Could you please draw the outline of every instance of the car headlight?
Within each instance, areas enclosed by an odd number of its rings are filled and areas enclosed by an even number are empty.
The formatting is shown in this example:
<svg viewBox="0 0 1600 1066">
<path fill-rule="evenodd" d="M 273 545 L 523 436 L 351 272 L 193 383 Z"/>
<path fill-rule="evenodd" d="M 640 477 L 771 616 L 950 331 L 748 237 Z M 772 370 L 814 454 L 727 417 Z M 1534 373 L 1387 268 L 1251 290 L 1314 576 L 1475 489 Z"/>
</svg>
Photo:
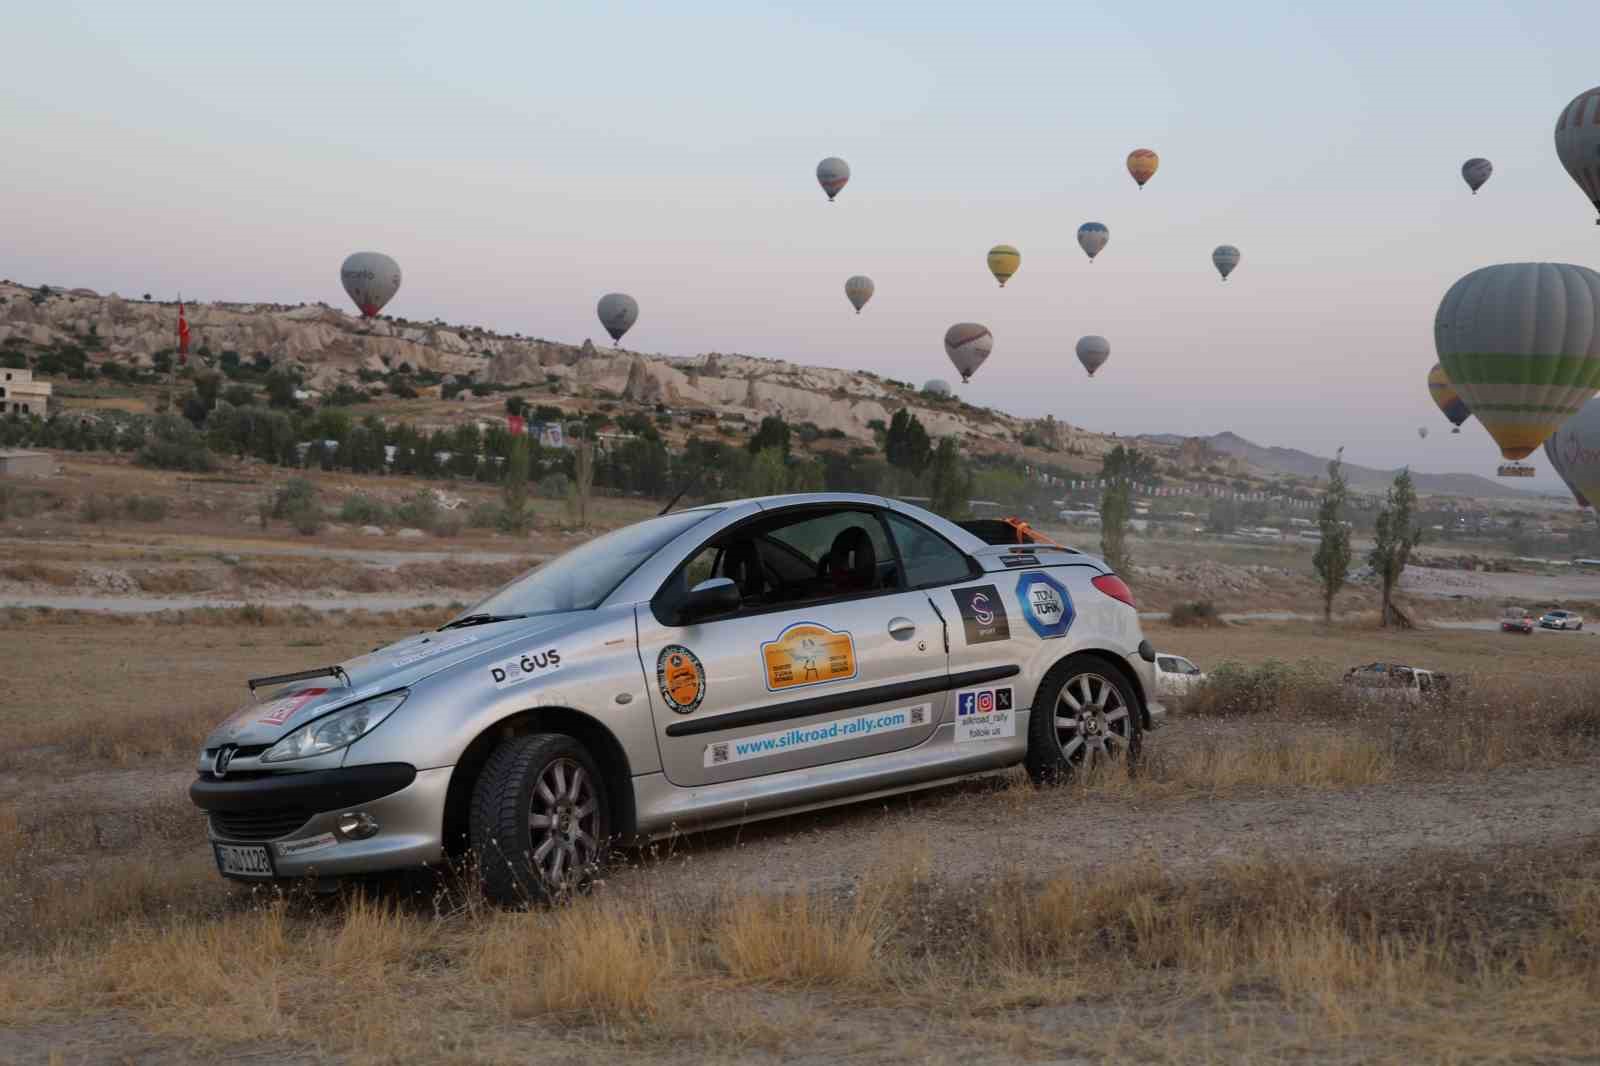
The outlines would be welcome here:
<svg viewBox="0 0 1600 1066">
<path fill-rule="evenodd" d="M 372 698 L 339 710 L 308 723 L 285 736 L 259 757 L 265 763 L 283 762 L 323 754 L 347 746 L 374 729 L 405 701 L 409 693 L 402 690 Z"/>
</svg>

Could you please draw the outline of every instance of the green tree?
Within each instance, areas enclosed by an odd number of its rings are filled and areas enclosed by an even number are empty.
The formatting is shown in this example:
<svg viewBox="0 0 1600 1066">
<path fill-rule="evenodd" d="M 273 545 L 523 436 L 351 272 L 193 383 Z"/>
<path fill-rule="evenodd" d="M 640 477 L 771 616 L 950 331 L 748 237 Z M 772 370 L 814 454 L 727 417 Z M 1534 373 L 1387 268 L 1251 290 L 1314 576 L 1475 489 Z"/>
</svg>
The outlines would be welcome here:
<svg viewBox="0 0 1600 1066">
<path fill-rule="evenodd" d="M 1131 570 L 1132 561 L 1128 538 L 1131 503 L 1132 482 L 1118 479 L 1109 481 L 1103 491 L 1100 505 L 1101 529 L 1101 553 L 1107 564 L 1120 573 L 1126 574 Z"/>
<path fill-rule="evenodd" d="M 499 523 L 503 531 L 516 534 L 525 534 L 532 523 L 528 505 L 530 460 L 529 441 L 525 435 L 519 435 L 512 439 L 502 487 L 503 508 Z"/>
<path fill-rule="evenodd" d="M 275 369 L 268 373 L 265 380 L 271 406 L 279 408 L 291 408 L 297 405 L 295 394 L 299 386 L 298 379 L 290 373 Z"/>
<path fill-rule="evenodd" d="M 785 460 L 790 454 L 791 429 L 782 416 L 770 415 L 763 418 L 757 431 L 745 446 L 752 455 L 757 455 L 770 448 L 777 448 Z"/>
<path fill-rule="evenodd" d="M 927 431 L 915 414 L 907 408 L 902 408 L 893 415 L 885 434 L 884 449 L 885 457 L 890 464 L 920 475 L 928 466 L 933 454 L 933 448 Z"/>
<path fill-rule="evenodd" d="M 1137 449 L 1119 444 L 1103 457 L 1101 477 L 1108 482 L 1123 481 L 1135 484 L 1148 484 L 1157 478 L 1157 463 L 1155 457 L 1142 453 Z"/>
<path fill-rule="evenodd" d="M 1423 530 L 1413 520 L 1416 503 L 1416 496 L 1409 470 L 1403 467 L 1396 476 L 1375 521 L 1375 544 L 1368 557 L 1368 561 L 1381 583 L 1381 625 L 1385 627 L 1399 620 L 1394 611 L 1392 600 L 1393 592 L 1408 562 L 1412 550 L 1423 541 Z"/>
<path fill-rule="evenodd" d="M 1313 558 L 1313 566 L 1322 586 L 1325 622 L 1330 622 L 1333 600 L 1345 583 L 1352 556 L 1350 530 L 1343 524 L 1343 513 L 1348 493 L 1347 483 L 1342 473 L 1342 446 L 1328 466 L 1329 482 L 1319 505 L 1318 518 L 1320 541 Z"/>
<path fill-rule="evenodd" d="M 746 476 L 745 485 L 746 494 L 752 496 L 778 495 L 788 491 L 789 473 L 784 453 L 778 446 L 774 445 L 757 452 Z"/>
<path fill-rule="evenodd" d="M 968 511 L 973 481 L 971 473 L 962 462 L 956 438 L 947 436 L 940 440 L 927 465 L 930 502 L 930 510 L 951 519 L 965 517 Z"/>
<path fill-rule="evenodd" d="M 573 449 L 573 478 L 569 501 L 570 516 L 574 525 L 580 528 L 588 528 L 594 476 L 594 447 L 588 440 L 580 440 Z"/>
</svg>

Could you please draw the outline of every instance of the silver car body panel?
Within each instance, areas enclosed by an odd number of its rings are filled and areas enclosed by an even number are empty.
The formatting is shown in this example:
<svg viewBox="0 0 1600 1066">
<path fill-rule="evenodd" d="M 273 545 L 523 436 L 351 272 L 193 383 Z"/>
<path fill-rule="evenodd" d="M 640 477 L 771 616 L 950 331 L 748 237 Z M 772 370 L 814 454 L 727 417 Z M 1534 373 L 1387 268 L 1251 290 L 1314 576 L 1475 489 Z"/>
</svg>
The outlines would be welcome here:
<svg viewBox="0 0 1600 1066">
<path fill-rule="evenodd" d="M 1092 586 L 1108 569 L 1094 557 L 1037 545 L 991 546 L 952 523 L 902 502 L 867 495 L 822 493 L 745 500 L 719 506 L 646 559 L 596 608 L 420 634 L 340 664 L 349 677 L 298 682 L 243 706 L 208 737 L 197 762 L 201 782 L 212 782 L 217 750 L 237 747 L 229 771 L 278 774 L 402 763 L 418 771 L 410 787 L 358 806 L 381 824 L 377 835 L 277 857 L 278 875 L 360 873 L 437 861 L 444 854 L 444 798 L 453 773 L 474 742 L 542 709 L 581 716 L 615 740 L 632 779 L 634 821 L 617 829 L 647 837 L 918 788 L 1020 762 L 1026 753 L 1029 710 L 1045 673 L 1070 654 L 1090 650 L 1112 659 L 1134 680 L 1150 717 L 1159 720 L 1153 665 L 1139 655 L 1143 640 L 1135 609 Z M 930 588 L 887 590 L 676 626 L 656 617 L 650 601 L 694 554 L 722 533 L 773 511 L 823 507 L 897 513 L 936 532 L 972 559 L 971 577 Z M 272 743 L 323 714 L 402 688 L 409 696 L 389 718 L 347 748 L 310 759 L 263 765 L 258 756 Z M 700 672 L 696 698 L 673 706 L 663 675 L 674 649 L 686 649 Z M 340 811 L 329 810 L 272 844 L 332 834 Z"/>
</svg>

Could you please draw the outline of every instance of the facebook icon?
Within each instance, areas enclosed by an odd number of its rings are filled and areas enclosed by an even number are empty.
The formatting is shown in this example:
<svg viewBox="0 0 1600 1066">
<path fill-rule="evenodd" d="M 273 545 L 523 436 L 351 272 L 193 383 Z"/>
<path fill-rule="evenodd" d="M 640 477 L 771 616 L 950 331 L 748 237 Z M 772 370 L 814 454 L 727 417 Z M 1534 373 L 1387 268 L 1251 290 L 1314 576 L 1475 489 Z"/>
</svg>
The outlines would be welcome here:
<svg viewBox="0 0 1600 1066">
<path fill-rule="evenodd" d="M 976 692 L 968 692 L 958 694 L 958 717 L 970 715 L 976 713 Z"/>
</svg>

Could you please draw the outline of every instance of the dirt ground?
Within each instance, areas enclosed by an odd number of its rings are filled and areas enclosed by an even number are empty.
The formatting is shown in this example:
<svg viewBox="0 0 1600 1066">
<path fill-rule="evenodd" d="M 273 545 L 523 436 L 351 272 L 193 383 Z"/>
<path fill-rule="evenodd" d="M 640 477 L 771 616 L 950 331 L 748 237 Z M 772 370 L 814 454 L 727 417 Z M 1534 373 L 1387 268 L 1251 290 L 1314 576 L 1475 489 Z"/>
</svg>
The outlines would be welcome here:
<svg viewBox="0 0 1600 1066">
<path fill-rule="evenodd" d="M 1291 660 L 1330 677 L 1361 660 L 1397 657 L 1469 675 L 1484 698 L 1448 711 L 1347 717 L 1314 707 L 1228 719 L 1178 715 L 1148 739 L 1143 772 L 1039 790 L 1014 771 L 924 792 L 674 839 L 624 855 L 587 900 L 552 912 L 495 916 L 438 878 L 378 886 L 376 897 L 281 904 L 218 881 L 184 790 L 200 736 L 243 697 L 243 676 L 339 659 L 422 628 L 437 616 L 351 614 L 325 625 L 311 612 L 221 612 L 117 618 L 0 611 L 0 728 L 0 1062 L 252 1062 L 786 1062 L 1593 1061 L 1600 1049 L 1600 736 L 1583 694 L 1600 688 L 1600 662 L 1583 633 L 1528 640 L 1470 631 L 1379 632 L 1363 626 L 1289 623 L 1192 630 L 1151 624 L 1151 639 L 1201 662 Z"/>
</svg>

